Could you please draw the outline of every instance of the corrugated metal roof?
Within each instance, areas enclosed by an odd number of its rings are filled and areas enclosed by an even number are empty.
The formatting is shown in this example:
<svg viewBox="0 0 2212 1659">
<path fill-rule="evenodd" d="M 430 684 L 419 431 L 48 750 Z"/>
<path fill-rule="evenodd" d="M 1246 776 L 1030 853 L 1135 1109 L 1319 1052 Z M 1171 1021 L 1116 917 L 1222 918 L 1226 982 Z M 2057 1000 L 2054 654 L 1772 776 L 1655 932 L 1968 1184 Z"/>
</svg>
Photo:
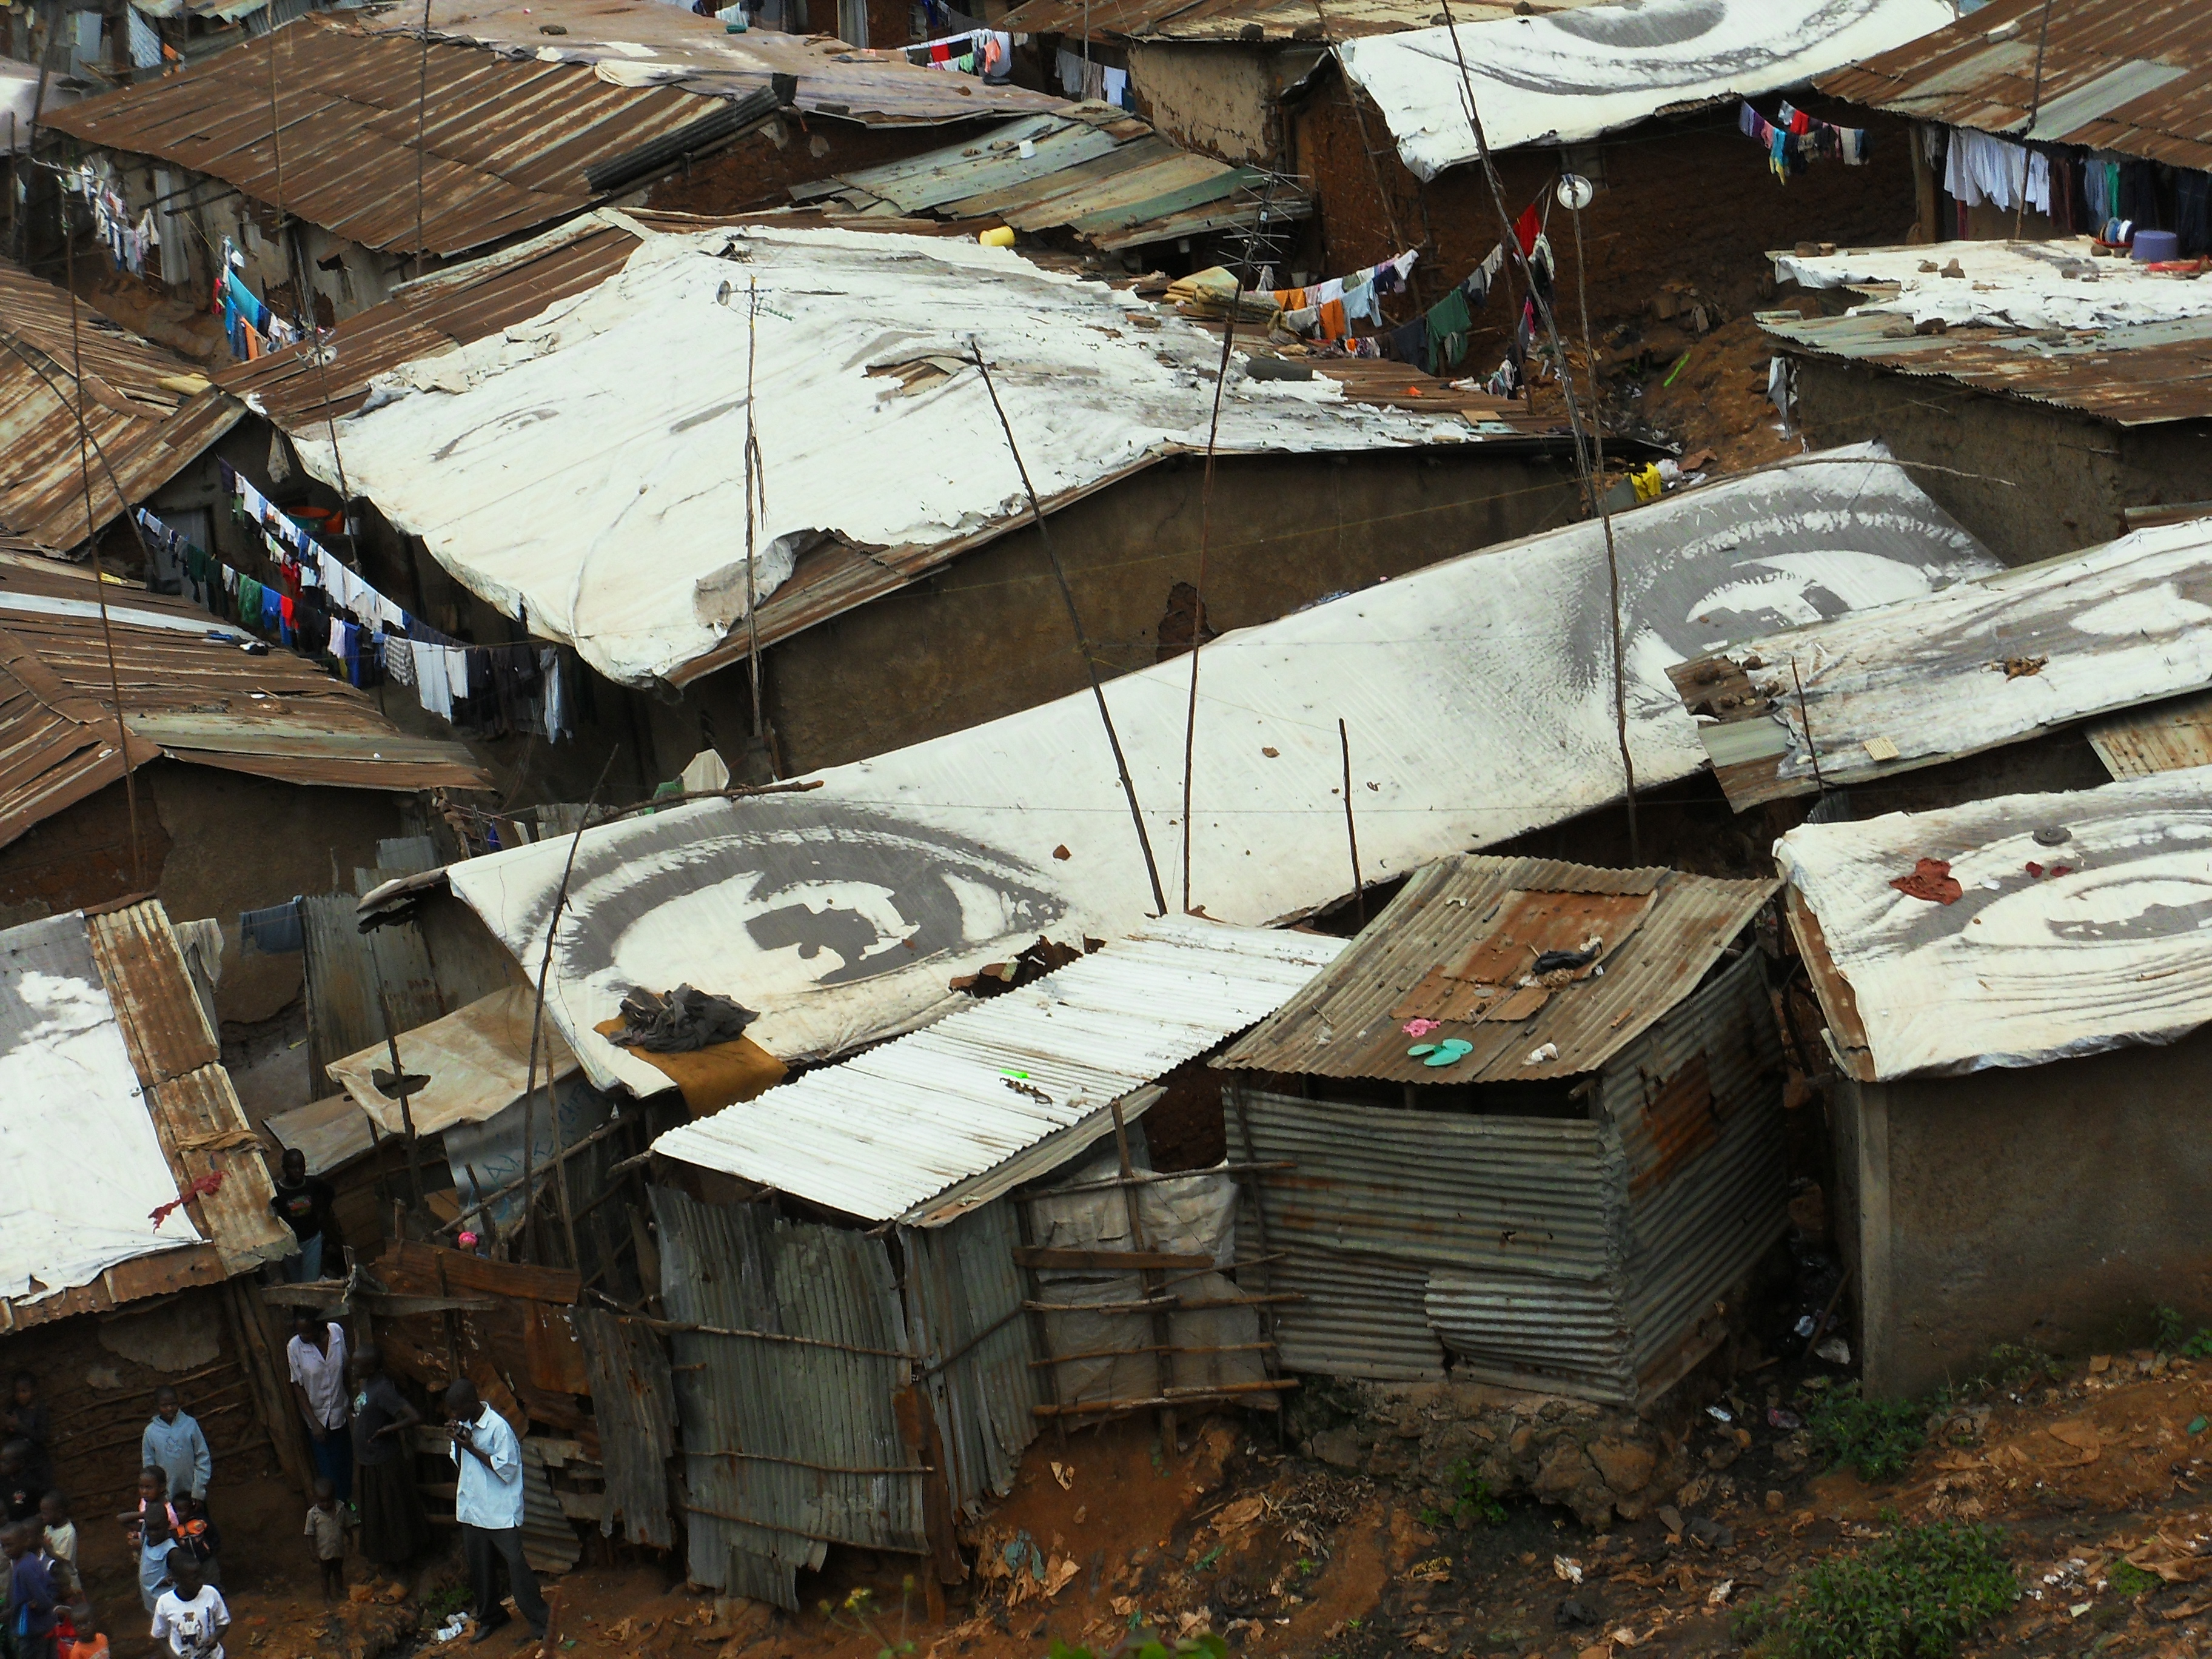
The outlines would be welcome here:
<svg viewBox="0 0 2212 1659">
<path fill-rule="evenodd" d="M 1459 49 L 1444 27 L 1352 40 L 1337 49 L 1345 73 L 1382 112 L 1406 167 L 1424 180 L 1478 155 L 1463 103 L 1462 56 L 1489 143 L 1495 151 L 1530 144 L 1583 143 L 1662 113 L 1790 88 L 1943 27 L 1954 15 L 1949 0 L 1623 0 L 1551 15 L 1463 23 Z"/>
<path fill-rule="evenodd" d="M 46 124 L 88 145 L 149 156 L 227 182 L 258 202 L 278 202 L 288 213 L 373 249 L 410 253 L 416 248 L 417 106 L 424 52 L 398 21 L 380 26 L 357 14 L 315 14 L 182 70 L 84 101 L 51 116 Z M 490 50 L 439 40 L 428 52 L 422 242 L 429 253 L 451 256 L 522 234 L 601 200 L 585 173 L 679 131 L 716 107 L 694 95 L 703 88 L 616 84 L 581 63 L 515 61 Z M 615 15 L 662 13 L 720 37 L 719 28 L 677 8 L 637 0 Z M 757 90 L 705 88 L 717 99 Z M 282 121 L 281 157 L 271 137 L 274 121 Z"/>
<path fill-rule="evenodd" d="M 745 488 L 727 458 L 746 429 L 744 386 L 756 385 L 766 478 L 756 588 L 771 596 L 790 578 L 802 552 L 825 540 L 861 550 L 875 568 L 860 599 L 901 584 L 1023 521 L 1028 500 L 980 374 L 962 361 L 983 350 L 1039 496 L 1053 507 L 1172 454 L 1205 448 L 1220 352 L 1209 335 L 1096 283 L 1044 270 L 1012 252 L 952 239 L 750 226 L 648 240 L 614 277 L 536 320 L 410 366 L 383 382 L 401 394 L 338 427 L 346 479 L 471 591 L 623 684 L 682 683 L 744 645 Z M 1221 453 L 1352 453 L 1482 441 L 1468 422 L 1352 404 L 1331 385 L 1239 379 L 1221 401 Z M 330 441 L 309 428 L 294 434 L 305 465 L 333 483 L 338 471 Z M 643 538 L 653 557 L 609 563 L 604 550 Z M 684 362 L 681 380 L 637 374 L 639 362 Z M 758 281 L 757 362 L 748 327 L 748 283 Z"/>
<path fill-rule="evenodd" d="M 635 984 L 694 983 L 764 1012 L 753 1036 L 782 1059 L 829 1054 L 906 1028 L 947 1006 L 947 977 L 1015 953 L 1038 936 L 1115 938 L 1145 924 L 1152 892 L 1094 703 L 1085 695 L 824 773 L 811 792 L 684 806 L 585 834 L 556 951 L 548 1006 L 588 1068 L 601 1066 L 589 1033 Z M 1189 898 L 1215 918 L 1254 926 L 1307 913 L 1350 891 L 1338 719 L 1348 722 L 1362 872 L 1370 883 L 1617 800 L 1622 786 L 1611 691 L 1607 562 L 1602 529 L 1587 523 L 1450 561 L 1207 644 L 1202 659 Z M 1704 747 L 1661 666 L 1790 622 L 1886 601 L 2000 568 L 1875 447 L 1864 447 L 1682 493 L 1615 519 L 1626 625 L 1629 735 L 1640 785 L 1687 778 L 1707 763 Z M 1183 894 L 1179 813 L 1190 665 L 1171 659 L 1104 685 L 1170 903 Z M 519 848 L 452 866 L 451 884 L 520 960 L 538 961 L 564 846 Z"/>
<path fill-rule="evenodd" d="M 1431 27 L 1444 15 L 1435 0 L 1030 0 L 1001 20 L 1000 27 L 1020 33 L 1053 34 L 1097 40 L 1134 39 L 1193 42 L 1328 43 Z M 1545 15 L 1578 9 L 1590 0 L 1455 0 L 1451 14 L 1462 23 L 1496 21 L 1518 15 Z"/>
<path fill-rule="evenodd" d="M 872 126 L 934 125 L 1060 108 L 1059 98 L 1010 84 L 989 87 L 975 77 L 912 64 L 901 51 L 859 51 L 826 34 L 797 35 L 760 28 L 730 36 L 717 21 L 653 0 L 432 0 L 431 32 L 434 40 L 469 42 L 508 58 L 590 66 L 602 81 L 622 86 L 674 86 L 700 95 L 736 98 L 760 90 L 775 73 L 798 78 L 797 106 L 804 114 L 836 117 Z M 362 31 L 420 39 L 419 11 L 403 7 L 362 23 Z"/>
<path fill-rule="evenodd" d="M 2087 732 L 2091 744 L 2113 779 L 2124 779 L 2212 764 L 2212 692 L 2161 701 L 2092 723 Z"/>
<path fill-rule="evenodd" d="M 263 1129 L 284 1149 L 301 1151 L 310 1175 L 325 1175 L 374 1150 L 377 1141 L 367 1114 L 346 1094 L 327 1097 L 287 1112 L 270 1115 L 263 1120 Z"/>
<path fill-rule="evenodd" d="M 1818 82 L 1827 94 L 1926 121 L 2116 150 L 2194 169 L 2212 168 L 2212 101 L 2204 89 L 2212 64 L 2212 19 L 2195 0 L 1995 0 L 1954 22 Z M 2033 132 L 2027 131 L 2031 108 L 2038 112 Z"/>
<path fill-rule="evenodd" d="M 969 1188 L 962 1204 L 932 1206 L 930 1200 L 1050 1138 L 1110 1127 L 1108 1107 L 1277 1008 L 1343 949 L 1343 941 L 1317 934 L 1225 927 L 1184 919 L 1164 919 L 1129 939 L 1114 942 L 1024 988 L 1006 993 L 836 1066 L 812 1071 L 750 1102 L 666 1132 L 653 1143 L 655 1152 L 791 1194 L 867 1221 L 902 1218 L 937 1225 L 996 1195 Z M 607 1066 L 625 1083 L 637 1061 Z M 1064 1155 L 1080 1151 L 1084 1139 L 1067 1139 Z"/>
<path fill-rule="evenodd" d="M 1687 995 L 1778 887 L 1771 880 L 1721 881 L 1663 869 L 1607 870 L 1542 860 L 1470 856 L 1439 860 L 1419 870 L 1343 956 L 1213 1063 L 1225 1068 L 1428 1085 L 1558 1079 L 1595 1070 Z M 1457 1064 L 1437 1069 L 1407 1053 L 1417 1042 L 1401 1028 L 1416 1018 L 1438 1023 L 1419 1042 L 1471 1042 L 1474 1049 Z M 1588 950 L 1595 940 L 1598 952 L 1583 967 L 1535 976 L 1532 967 L 1546 952 Z M 1557 1053 L 1533 1064 L 1529 1056 L 1549 1048 Z"/>
<path fill-rule="evenodd" d="M 1738 811 L 1765 800 L 1838 787 L 2002 745 L 2097 716 L 2212 686 L 2212 520 L 2199 520 L 2138 531 L 2108 544 L 1680 663 L 1668 671 L 1692 713 L 1723 790 Z"/>
<path fill-rule="evenodd" d="M 182 600 L 110 584 L 109 624 L 134 767 L 163 756 L 299 784 L 405 792 L 434 787 L 486 788 L 490 781 L 462 744 L 404 735 L 379 712 L 372 698 L 287 651 L 256 656 L 207 636 L 222 625 Z M 107 651 L 90 575 L 66 567 L 0 563 L 0 846 L 121 776 Z"/>
<path fill-rule="evenodd" d="M 0 1330 L 242 1273 L 295 1249 L 290 1234 L 268 1210 L 274 1192 L 162 907 L 149 900 L 102 914 L 72 913 L 0 932 L 0 1091 L 10 1105 L 9 1152 L 1 1162 Z M 190 1183 L 211 1177 L 211 1189 L 175 1204 Z M 151 1212 L 174 1205 L 157 1227 Z"/>
<path fill-rule="evenodd" d="M 1261 222 L 1264 174 L 1180 149 L 1115 106 L 1091 102 L 1010 124 L 982 142 L 944 149 L 792 190 L 797 201 L 835 203 L 855 213 L 933 214 L 956 220 L 995 218 L 1024 234 L 1064 228 L 1085 244 L 1107 252 Z M 1294 189 L 1269 196 L 1266 204 L 1271 222 L 1291 222 L 1311 215 L 1311 199 Z"/>
<path fill-rule="evenodd" d="M 2212 1020 L 2212 954 L 2203 948 L 2212 842 L 2212 773 L 2202 769 L 2112 783 L 2094 790 L 2005 797 L 1934 811 L 1798 827 L 1777 843 L 1778 859 L 1792 890 L 1790 919 L 1829 1022 L 1831 1044 L 1852 1073 L 1866 1082 L 2026 1066 L 2139 1043 L 2170 1043 Z M 1908 896 L 1892 886 L 1923 860 L 1945 860 L 1961 893 L 1948 904 Z"/>
<path fill-rule="evenodd" d="M 93 526 L 103 526 L 192 463 L 245 412 L 236 400 L 210 388 L 198 365 L 127 331 L 80 301 L 73 339 L 69 293 L 0 258 L 0 453 L 6 457 L 5 475 L 0 477 L 0 529 L 48 547 L 67 549 L 88 539 L 84 461 L 89 461 Z M 81 450 L 78 419 L 81 406 L 91 449 Z M 81 393 L 74 372 L 81 353 L 86 380 Z M 118 501 L 117 480 L 128 501 Z"/>
</svg>

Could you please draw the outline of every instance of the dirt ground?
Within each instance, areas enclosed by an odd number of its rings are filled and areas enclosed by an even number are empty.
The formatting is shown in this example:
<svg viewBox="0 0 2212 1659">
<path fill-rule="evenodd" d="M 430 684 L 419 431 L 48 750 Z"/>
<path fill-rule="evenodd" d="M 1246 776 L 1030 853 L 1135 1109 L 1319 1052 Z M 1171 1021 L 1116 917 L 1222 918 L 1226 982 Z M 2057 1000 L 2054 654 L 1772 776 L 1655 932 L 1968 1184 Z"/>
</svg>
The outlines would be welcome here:
<svg viewBox="0 0 2212 1659">
<path fill-rule="evenodd" d="M 556 1581 L 556 1659 L 874 1659 L 885 1650 L 933 1659 L 1042 1659 L 1056 1639 L 1106 1654 L 1132 1630 L 1224 1635 L 1236 1652 L 1346 1659 L 1436 1654 L 1459 1659 L 1711 1659 L 1743 1651 L 1733 1620 L 1747 1600 L 1779 1590 L 1808 1567 L 1917 1521 L 1949 1517 L 1997 1525 L 2023 1590 L 2015 1610 L 1960 1650 L 1968 1656 L 2212 1653 L 2212 1364 L 2147 1352 L 2016 1370 L 2000 1389 L 1946 1407 L 1928 1443 L 1895 1480 L 1869 1486 L 1846 1469 L 1822 1469 L 1790 1413 L 1808 1402 L 1801 1377 L 1782 1364 L 1741 1376 L 1692 1444 L 1707 1470 L 1642 1522 L 1592 1533 L 1558 1510 L 1513 1504 L 1498 1523 L 1457 1526 L 1353 1471 L 1328 1468 L 1278 1449 L 1273 1421 L 1256 1413 L 1185 1425 L 1182 1455 L 1164 1458 L 1150 1419 L 1038 1439 L 1014 1488 L 967 1535 L 979 1571 L 933 1620 L 908 1559 L 834 1548 L 822 1573 L 801 1575 L 799 1615 L 687 1588 L 678 1563 L 612 1550 Z M 422 1635 L 461 1601 L 451 1553 L 412 1574 L 405 1595 L 350 1564 L 355 1600 L 326 1607 L 299 1529 L 298 1500 L 271 1482 L 224 1498 L 228 1589 L 240 1632 L 231 1651 L 274 1659 L 374 1659 L 381 1653 L 478 1652 L 461 1642 L 442 1650 Z M 137 1613 L 117 1547 L 106 1577 L 118 1652 L 135 1650 Z M 480 1651 L 506 1659 L 523 1645 L 503 1632 Z"/>
</svg>

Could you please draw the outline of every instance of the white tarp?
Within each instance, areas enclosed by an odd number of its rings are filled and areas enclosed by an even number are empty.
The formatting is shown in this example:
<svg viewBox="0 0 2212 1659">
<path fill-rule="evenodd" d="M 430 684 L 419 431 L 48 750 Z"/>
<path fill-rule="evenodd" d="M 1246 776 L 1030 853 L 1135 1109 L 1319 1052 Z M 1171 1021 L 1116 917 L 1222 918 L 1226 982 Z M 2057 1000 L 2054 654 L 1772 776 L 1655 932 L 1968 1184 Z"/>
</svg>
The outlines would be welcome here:
<svg viewBox="0 0 2212 1659">
<path fill-rule="evenodd" d="M 753 586 L 763 599 L 790 576 L 797 555 L 830 532 L 866 547 L 915 550 L 988 536 L 1028 513 L 1020 478 L 979 373 L 962 362 L 981 347 L 1039 496 L 1048 503 L 1206 441 L 1220 347 L 1212 335 L 1096 283 L 1042 270 L 1014 253 L 962 239 L 752 228 L 645 238 L 620 274 L 526 323 L 380 378 L 363 411 L 337 423 L 346 479 L 474 593 L 624 684 L 665 677 L 720 645 L 745 612 L 745 386 L 755 386 L 766 485 Z M 1477 441 L 1466 422 L 1348 403 L 1335 381 L 1258 381 L 1237 376 L 1222 403 L 1220 449 L 1313 453 Z M 309 470 L 335 483 L 331 445 L 305 428 L 294 439 Z M 757 360 L 749 365 L 749 283 L 758 282 Z"/>
<path fill-rule="evenodd" d="M 556 943 L 547 1005 L 596 1084 L 647 1091 L 665 1080 L 592 1032 L 631 988 L 688 982 L 763 1012 L 750 1036 L 784 1060 L 836 1053 L 923 1020 L 948 1000 L 947 978 L 1050 936 L 1117 939 L 1140 927 L 1152 894 L 1096 708 L 1087 693 L 822 775 L 810 792 L 690 805 L 585 834 Z M 1212 919 L 1257 926 L 1329 903 L 1351 890 L 1338 720 L 1348 722 L 1362 875 L 1369 883 L 1618 800 L 1624 782 L 1614 738 L 1604 539 L 1586 524 L 1454 560 L 1207 644 L 1201 660 L 1189 899 Z M 1727 641 L 1911 596 L 1998 566 L 1871 445 L 1686 493 L 1615 519 L 1626 613 L 1630 738 L 1640 785 L 1683 779 L 1705 764 L 1704 749 L 1664 671 Z M 1171 908 L 1183 903 L 1180 795 L 1190 665 L 1186 658 L 1127 674 L 1105 686 Z M 450 884 L 519 958 L 536 963 L 568 848 L 565 839 L 452 866 Z"/>
<path fill-rule="evenodd" d="M 82 914 L 73 913 L 0 932 L 0 1299 L 58 1291 L 91 1283 L 107 1269 L 139 1256 L 200 1242 L 201 1234 L 180 1205 L 156 1227 L 150 1214 L 179 1197 L 178 1183 L 164 1153 L 107 991 L 93 957 Z"/>
<path fill-rule="evenodd" d="M 1616 3 L 1460 24 L 1458 56 L 1449 28 L 1440 27 L 1348 40 L 1336 49 L 1346 75 L 1382 110 L 1405 165 L 1423 180 L 1479 155 L 1466 112 L 1460 57 L 1463 55 L 1486 137 L 1493 152 L 1538 143 L 1584 143 L 1674 108 L 1790 88 L 1948 25 L 1955 15 L 1949 0 L 1621 0 Z M 1747 141 L 1747 166 L 1761 165 Z"/>
<path fill-rule="evenodd" d="M 2087 237 L 2041 242 L 1948 241 L 1935 246 L 1846 250 L 1826 256 L 1777 255 L 1777 278 L 1812 289 L 1880 287 L 1881 296 L 1852 308 L 1849 314 L 1893 313 L 1917 324 L 1933 319 L 1952 326 L 1984 324 L 2028 331 L 2087 330 L 2212 316 L 2212 285 L 2174 273 L 2154 271 L 2129 259 L 2094 257 Z"/>
<path fill-rule="evenodd" d="M 1854 994 L 1875 1080 L 2029 1065 L 2125 1045 L 2172 1042 L 2212 1020 L 2212 768 L 2198 768 L 2072 793 L 2008 797 L 1936 811 L 1799 827 L 1776 844 L 1780 867 L 1818 920 L 1827 954 Z M 1948 904 L 1909 896 L 1891 886 L 1924 858 L 1947 861 L 1961 892 Z"/>
</svg>

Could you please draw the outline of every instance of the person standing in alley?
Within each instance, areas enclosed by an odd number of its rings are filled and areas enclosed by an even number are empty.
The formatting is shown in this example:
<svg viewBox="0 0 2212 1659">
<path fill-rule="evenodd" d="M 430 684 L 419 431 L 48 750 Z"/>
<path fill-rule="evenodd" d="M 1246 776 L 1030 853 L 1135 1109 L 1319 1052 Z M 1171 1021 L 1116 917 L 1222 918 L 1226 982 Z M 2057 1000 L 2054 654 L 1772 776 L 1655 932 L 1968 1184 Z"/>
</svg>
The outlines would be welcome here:
<svg viewBox="0 0 2212 1659">
<path fill-rule="evenodd" d="M 211 1451 L 202 1428 L 192 1416 L 182 1411 L 178 1390 L 164 1383 L 154 1392 L 155 1412 L 142 1434 L 140 1467 L 161 1468 L 167 1476 L 169 1496 L 187 1495 L 204 1504 L 211 1475 Z"/>
<path fill-rule="evenodd" d="M 297 1405 L 310 1435 L 312 1453 L 318 1474 L 331 1480 L 339 1503 L 350 1504 L 354 1462 L 347 1379 L 347 1343 L 343 1328 L 312 1309 L 300 1308 L 295 1314 L 295 1333 L 287 1348 L 290 1377 Z"/>
<path fill-rule="evenodd" d="M 502 1562 L 515 1603 L 538 1640 L 544 1638 L 550 1613 L 521 1547 L 525 1502 L 520 1447 L 514 1430 L 498 1413 L 483 1402 L 472 1382 L 461 1378 L 450 1384 L 444 1397 L 453 1456 L 459 1473 L 456 1507 L 472 1590 L 476 1627 L 471 1641 L 481 1643 L 509 1620 L 499 1594 L 499 1568 Z"/>
<path fill-rule="evenodd" d="M 331 1230 L 335 1189 L 328 1181 L 308 1176 L 304 1154 L 297 1149 L 287 1149 L 283 1154 L 270 1204 L 271 1212 L 291 1229 L 298 1246 L 298 1254 L 282 1263 L 284 1277 L 290 1282 L 313 1281 L 325 1277 L 325 1238 Z"/>
<path fill-rule="evenodd" d="M 410 1560 L 430 1543 L 428 1528 L 414 1476 L 415 1453 L 409 1435 L 423 1419 L 386 1373 L 380 1352 L 372 1342 L 361 1347 L 354 1360 L 353 1432 L 358 1469 L 356 1492 L 362 1554 L 378 1566 L 398 1577 Z"/>
</svg>

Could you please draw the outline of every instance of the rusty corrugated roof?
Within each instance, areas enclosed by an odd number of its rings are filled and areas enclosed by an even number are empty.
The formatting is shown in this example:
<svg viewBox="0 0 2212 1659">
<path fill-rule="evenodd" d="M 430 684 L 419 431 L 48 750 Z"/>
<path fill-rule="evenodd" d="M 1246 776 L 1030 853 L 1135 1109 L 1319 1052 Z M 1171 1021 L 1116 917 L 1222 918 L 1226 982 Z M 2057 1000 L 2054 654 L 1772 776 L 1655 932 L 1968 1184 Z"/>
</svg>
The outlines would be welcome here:
<svg viewBox="0 0 2212 1659">
<path fill-rule="evenodd" d="M 1991 394 L 2071 409 L 2124 427 L 2212 417 L 2212 318 L 2187 318 L 2083 331 L 2025 331 L 1978 326 L 1928 334 L 1917 333 L 1911 319 L 1892 312 L 1870 310 L 1844 316 L 1802 318 L 1794 312 L 1759 313 L 1757 321 L 1767 333 L 1804 353 L 1913 376 L 1943 378 Z"/>
<path fill-rule="evenodd" d="M 1778 885 L 1770 879 L 1723 881 L 1664 869 L 1608 870 L 1534 859 L 1469 855 L 1425 865 L 1338 962 L 1214 1063 L 1225 1068 L 1418 1083 L 1545 1081 L 1591 1072 L 1688 995 Z M 1455 1065 L 1431 1068 L 1408 1048 L 1455 1039 L 1470 1042 L 1473 1050 Z M 1589 963 L 1536 975 L 1533 967 L 1546 952 L 1589 950 L 1597 948 Z M 1401 1029 L 1413 1018 L 1438 1023 L 1418 1040 Z"/>
<path fill-rule="evenodd" d="M 195 364 L 120 327 L 79 301 L 73 339 L 69 293 L 0 258 L 0 530 L 31 544 L 66 549 L 88 539 L 84 461 L 89 460 L 93 529 L 106 525 L 125 509 L 115 481 L 131 501 L 141 501 L 191 463 L 233 425 L 243 411 L 236 401 L 213 390 Z M 81 450 L 78 420 L 80 401 L 90 445 Z M 81 356 L 84 378 L 82 400 L 75 370 Z"/>
<path fill-rule="evenodd" d="M 2018 137 L 2112 149 L 2195 170 L 2212 166 L 2212 11 L 2196 0 L 1995 0 L 1930 34 L 1817 81 L 1818 88 L 1829 95 L 1918 119 Z"/>
<path fill-rule="evenodd" d="M 418 89 L 428 88 L 421 114 L 428 155 L 422 163 L 422 246 L 445 257 L 507 240 L 581 210 L 600 198 L 585 173 L 679 131 L 716 108 L 696 94 L 726 100 L 769 84 L 765 70 L 742 88 L 619 84 L 586 64 L 520 59 L 471 44 L 435 40 L 426 54 L 419 36 L 339 14 L 314 14 L 184 70 L 79 103 L 47 118 L 47 124 L 88 145 L 150 156 L 231 184 L 241 192 L 373 249 L 410 253 L 416 248 Z M 641 0 L 635 11 L 672 13 L 676 9 Z"/>
<path fill-rule="evenodd" d="M 1000 26 L 1012 31 L 1083 37 L 1087 25 L 1091 39 L 1147 39 L 1199 42 L 1331 42 L 1441 25 L 1445 15 L 1435 0 L 1030 0 L 1005 18 Z M 1516 15 L 1516 0 L 1455 0 L 1450 15 L 1458 22 L 1487 21 Z M 1522 15 L 1573 9 L 1595 0 L 1537 0 Z"/>
<path fill-rule="evenodd" d="M 304 784 L 405 792 L 434 787 L 486 788 L 491 781 L 460 744 L 409 736 L 384 718 L 371 698 L 287 651 L 253 655 L 207 636 L 222 625 L 183 601 L 110 584 L 109 619 L 134 768 L 162 756 Z M 72 568 L 0 563 L 0 845 L 122 776 L 107 659 L 92 580 Z"/>
</svg>

